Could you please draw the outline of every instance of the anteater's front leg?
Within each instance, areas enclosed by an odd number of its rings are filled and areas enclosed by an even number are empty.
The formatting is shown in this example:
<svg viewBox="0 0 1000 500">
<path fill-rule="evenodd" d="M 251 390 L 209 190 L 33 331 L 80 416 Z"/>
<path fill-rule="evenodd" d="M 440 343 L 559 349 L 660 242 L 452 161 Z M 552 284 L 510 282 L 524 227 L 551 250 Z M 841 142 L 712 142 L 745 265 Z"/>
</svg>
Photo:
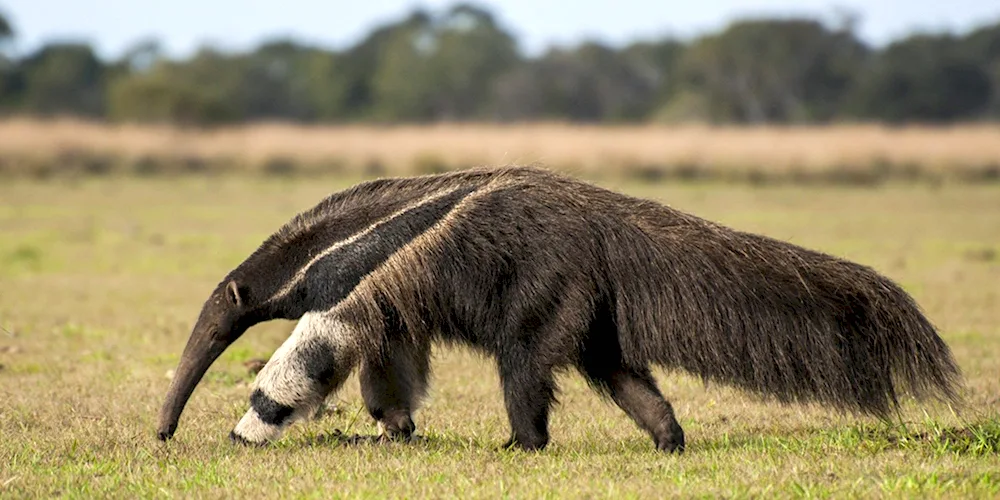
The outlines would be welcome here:
<svg viewBox="0 0 1000 500">
<path fill-rule="evenodd" d="M 506 448 L 515 447 L 529 451 L 544 449 L 549 442 L 548 423 L 549 411 L 554 400 L 555 388 L 552 367 L 525 353 L 519 355 L 508 355 L 500 360 L 500 376 L 504 394 L 504 400 L 511 428 L 511 438 L 502 446 Z"/>
<path fill-rule="evenodd" d="M 384 357 L 377 359 L 363 359 L 360 364 L 359 376 L 362 395 L 369 413 L 378 423 L 379 434 L 387 438 L 409 438 L 415 429 L 412 417 L 426 391 L 427 380 L 429 369 L 429 346 L 399 341 L 388 341 L 384 351 Z"/>
<path fill-rule="evenodd" d="M 350 329 L 332 316 L 321 313 L 307 313 L 298 323 L 292 334 L 272 356 L 255 380 L 250 400 L 251 407 L 230 434 L 232 440 L 246 444 L 261 444 L 277 439 L 290 424 L 311 415 L 331 392 L 339 388 L 353 370 L 358 358 L 356 344 Z"/>
</svg>

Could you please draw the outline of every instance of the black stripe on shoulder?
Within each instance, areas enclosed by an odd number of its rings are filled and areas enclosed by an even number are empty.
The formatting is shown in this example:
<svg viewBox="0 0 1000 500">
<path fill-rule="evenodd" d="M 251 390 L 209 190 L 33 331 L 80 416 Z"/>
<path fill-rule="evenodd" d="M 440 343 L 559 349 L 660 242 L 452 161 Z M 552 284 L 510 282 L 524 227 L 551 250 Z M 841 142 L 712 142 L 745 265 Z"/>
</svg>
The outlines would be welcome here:
<svg viewBox="0 0 1000 500">
<path fill-rule="evenodd" d="M 289 418 L 294 411 L 294 408 L 279 403 L 274 400 L 265 394 L 259 389 L 255 389 L 251 395 L 250 399 L 251 407 L 255 410 L 262 422 L 271 425 L 279 426 Z"/>
</svg>

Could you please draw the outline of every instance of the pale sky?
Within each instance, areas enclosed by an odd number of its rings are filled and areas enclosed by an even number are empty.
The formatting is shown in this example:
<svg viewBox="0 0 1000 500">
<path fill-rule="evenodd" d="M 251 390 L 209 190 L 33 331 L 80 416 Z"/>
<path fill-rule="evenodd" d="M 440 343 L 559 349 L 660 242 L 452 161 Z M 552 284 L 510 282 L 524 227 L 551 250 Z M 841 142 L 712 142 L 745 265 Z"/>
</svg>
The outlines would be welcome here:
<svg viewBox="0 0 1000 500">
<path fill-rule="evenodd" d="M 287 0 L 0 0 L 0 8 L 19 33 L 18 52 L 27 52 L 50 40 L 82 40 L 92 43 L 102 57 L 117 57 L 138 39 L 157 37 L 171 56 L 184 56 L 206 43 L 224 49 L 245 50 L 269 38 L 289 36 L 302 41 L 336 49 L 351 45 L 377 24 L 402 17 L 418 5 L 434 9 L 452 5 L 453 1 L 369 0 L 353 1 Z M 918 29 L 960 31 L 1000 20 L 1000 1 L 996 0 L 696 0 L 688 2 L 645 0 L 617 0 L 602 2 L 582 0 L 497 0 L 478 2 L 496 15 L 501 23 L 516 34 L 526 53 L 533 54 L 552 44 L 574 44 L 586 38 L 617 45 L 637 39 L 672 35 L 687 38 L 723 27 L 728 21 L 749 15 L 781 15 L 804 14 L 831 20 L 838 6 L 861 14 L 860 35 L 868 42 L 879 45 Z"/>
</svg>

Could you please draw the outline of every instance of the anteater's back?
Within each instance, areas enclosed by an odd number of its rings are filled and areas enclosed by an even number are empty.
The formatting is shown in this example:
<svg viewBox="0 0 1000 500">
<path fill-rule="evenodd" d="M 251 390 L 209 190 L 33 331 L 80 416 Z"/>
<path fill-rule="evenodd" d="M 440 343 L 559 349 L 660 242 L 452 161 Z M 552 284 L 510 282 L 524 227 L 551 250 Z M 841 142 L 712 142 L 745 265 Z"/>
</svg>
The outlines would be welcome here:
<svg viewBox="0 0 1000 500">
<path fill-rule="evenodd" d="M 774 239 L 731 229 L 654 202 L 634 198 L 552 174 L 536 172 L 525 178 L 527 187 L 521 201 L 527 216 L 545 206 L 552 221 L 538 215 L 563 241 L 552 246 L 577 255 L 568 258 L 586 269 L 594 262 L 607 274 L 596 282 L 611 292 L 623 355 L 634 363 L 654 362 L 788 401 L 821 401 L 849 410 L 885 415 L 895 407 L 902 392 L 955 400 L 959 373 L 949 350 L 913 299 L 897 284 L 868 267 Z M 533 208 L 528 193 L 533 193 L 539 206 Z"/>
<path fill-rule="evenodd" d="M 608 273 L 608 286 L 615 290 L 615 316 L 624 353 L 636 363 L 652 361 L 670 367 L 680 368 L 709 380 L 732 384 L 785 401 L 821 401 L 841 408 L 885 416 L 897 405 L 900 392 L 909 392 L 919 397 L 937 395 L 955 402 L 959 373 L 948 348 L 913 299 L 894 282 L 865 266 L 763 236 L 740 232 L 656 203 L 581 187 L 596 202 L 586 205 L 587 217 L 601 226 L 591 234 L 601 244 Z"/>
<path fill-rule="evenodd" d="M 896 404 L 901 391 L 956 400 L 957 369 L 945 344 L 914 302 L 899 286 L 867 267 L 773 239 L 736 231 L 651 201 L 634 198 L 542 170 L 527 168 L 475 169 L 434 178 L 439 183 L 476 186 L 433 230 L 393 258 L 381 277 L 369 281 L 395 304 L 409 324 L 431 326 L 447 339 L 465 341 L 491 352 L 511 348 L 512 336 L 527 328 L 537 330 L 541 349 L 554 358 L 581 348 L 602 314 L 609 313 L 625 363 L 632 365 L 660 364 L 787 401 L 819 401 L 845 409 L 886 416 Z"/>
</svg>

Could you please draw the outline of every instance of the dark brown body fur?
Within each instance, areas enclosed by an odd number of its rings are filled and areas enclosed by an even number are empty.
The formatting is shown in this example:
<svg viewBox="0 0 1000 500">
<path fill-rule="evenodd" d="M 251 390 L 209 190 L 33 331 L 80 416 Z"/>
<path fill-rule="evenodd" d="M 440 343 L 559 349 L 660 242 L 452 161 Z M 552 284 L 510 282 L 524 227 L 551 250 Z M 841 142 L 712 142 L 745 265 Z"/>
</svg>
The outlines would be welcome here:
<svg viewBox="0 0 1000 500">
<path fill-rule="evenodd" d="M 351 332 L 349 341 L 331 349 L 357 349 L 364 398 L 373 416 L 391 433 L 409 434 L 413 429 L 411 414 L 425 389 L 431 343 L 440 341 L 470 346 L 496 360 L 512 430 L 510 444 L 537 450 L 548 443 L 547 418 L 555 393 L 554 372 L 573 367 L 624 410 L 664 450 L 683 450 L 685 438 L 671 407 L 659 392 L 649 371 L 652 364 L 685 371 L 711 381 L 732 385 L 785 402 L 817 402 L 848 411 L 887 416 L 904 392 L 955 400 L 958 372 L 947 347 L 911 298 L 899 286 L 867 267 L 762 236 L 736 231 L 653 202 L 629 197 L 536 168 L 504 168 L 366 183 L 336 195 L 289 223 L 228 277 L 250 296 L 267 297 L 288 272 L 271 270 L 279 260 L 293 266 L 321 247 L 434 192 L 462 187 L 453 204 L 431 204 L 403 215 L 362 250 L 342 256 L 386 254 L 359 268 L 345 294 L 323 293 L 324 283 L 345 283 L 345 276 L 320 268 L 306 280 L 309 292 L 291 294 L 287 304 L 243 305 L 245 318 L 300 317 L 306 311 L 327 310 Z M 328 378 L 342 381 L 353 366 L 330 366 Z M 317 392 L 333 391 L 338 385 L 316 380 Z"/>
</svg>

